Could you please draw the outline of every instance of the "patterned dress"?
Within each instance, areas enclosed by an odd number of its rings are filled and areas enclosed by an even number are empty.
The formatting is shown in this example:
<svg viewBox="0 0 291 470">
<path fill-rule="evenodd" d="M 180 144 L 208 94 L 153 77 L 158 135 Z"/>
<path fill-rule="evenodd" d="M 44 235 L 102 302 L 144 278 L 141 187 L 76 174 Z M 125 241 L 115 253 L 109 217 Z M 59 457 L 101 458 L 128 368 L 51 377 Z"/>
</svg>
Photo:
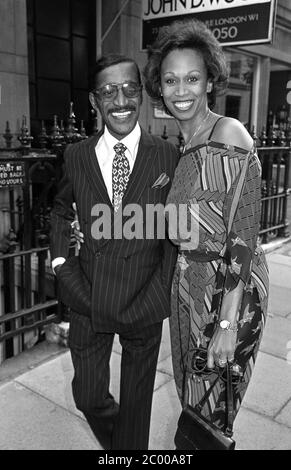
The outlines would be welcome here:
<svg viewBox="0 0 291 470">
<path fill-rule="evenodd" d="M 260 216 L 261 166 L 255 151 L 248 152 L 243 149 L 208 140 L 205 144 L 188 149 L 182 156 L 177 167 L 167 202 L 178 210 L 180 204 L 187 208 L 187 224 L 178 224 L 178 231 L 168 216 L 170 237 L 179 248 L 179 252 L 172 287 L 172 314 L 170 318 L 171 340 L 174 376 L 179 396 L 182 404 L 189 403 L 194 407 L 217 378 L 217 373 L 197 374 L 193 365 L 193 357 L 196 347 L 206 349 L 213 334 L 223 295 L 236 287 L 240 279 L 245 283 L 244 290 L 239 316 L 235 361 L 243 375 L 242 379 L 234 388 L 234 406 L 236 415 L 249 382 L 260 342 L 266 317 L 268 293 L 268 269 L 263 251 L 257 244 Z M 223 428 L 225 421 L 225 381 L 222 377 L 216 383 L 202 413 L 218 426 Z M 234 208 L 233 199 L 239 181 L 243 182 L 238 205 Z M 246 157 L 248 159 L 245 177 L 243 181 L 239 179 Z M 233 221 L 229 234 L 227 229 L 230 216 L 233 210 Z"/>
</svg>

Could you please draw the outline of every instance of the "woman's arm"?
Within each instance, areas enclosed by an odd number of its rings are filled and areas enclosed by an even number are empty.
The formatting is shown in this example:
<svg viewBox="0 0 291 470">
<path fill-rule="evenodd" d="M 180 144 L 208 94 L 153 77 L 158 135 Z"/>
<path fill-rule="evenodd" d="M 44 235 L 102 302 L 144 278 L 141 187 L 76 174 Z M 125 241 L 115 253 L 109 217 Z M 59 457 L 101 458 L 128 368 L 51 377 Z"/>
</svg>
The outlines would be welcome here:
<svg viewBox="0 0 291 470">
<path fill-rule="evenodd" d="M 245 149 L 250 151 L 253 147 L 254 142 L 252 138 L 242 123 L 236 119 L 228 117 L 224 117 L 224 118 L 218 121 L 216 125 L 212 136 L 212 140 L 219 142 L 224 143 Z"/>
<path fill-rule="evenodd" d="M 237 324 L 243 291 L 245 283 L 240 279 L 237 286 L 231 291 L 225 294 L 223 298 L 219 319 L 219 324 L 221 320 L 225 320 L 229 321 L 231 325 L 231 329 L 224 330 L 218 326 L 215 331 L 210 343 L 208 350 L 208 367 L 213 369 L 215 361 L 219 365 L 224 365 L 227 361 L 232 362 L 234 359 L 234 355 L 237 337 Z"/>
<path fill-rule="evenodd" d="M 241 195 L 232 225 L 231 231 L 228 235 L 226 243 L 226 256 L 228 260 L 226 267 L 224 291 L 221 308 L 219 313 L 218 325 L 210 342 L 208 350 L 208 366 L 213 368 L 214 362 L 221 365 L 225 364 L 227 360 L 232 361 L 234 357 L 237 337 L 238 319 L 244 286 L 248 281 L 250 275 L 252 258 L 256 245 L 259 228 L 261 185 L 261 171 L 260 164 L 256 155 L 251 154 L 249 160 L 249 165 L 247 170 Z M 224 216 L 226 227 L 228 224 L 228 219 L 235 189 L 239 180 L 240 174 L 238 174 L 230 192 L 227 194 L 224 206 Z M 229 329 L 222 329 L 220 325 L 221 320 L 227 320 L 231 324 Z M 233 145 L 239 146 L 243 144 L 238 145 L 235 139 Z M 243 159 L 240 163 L 241 169 L 243 165 Z"/>
</svg>

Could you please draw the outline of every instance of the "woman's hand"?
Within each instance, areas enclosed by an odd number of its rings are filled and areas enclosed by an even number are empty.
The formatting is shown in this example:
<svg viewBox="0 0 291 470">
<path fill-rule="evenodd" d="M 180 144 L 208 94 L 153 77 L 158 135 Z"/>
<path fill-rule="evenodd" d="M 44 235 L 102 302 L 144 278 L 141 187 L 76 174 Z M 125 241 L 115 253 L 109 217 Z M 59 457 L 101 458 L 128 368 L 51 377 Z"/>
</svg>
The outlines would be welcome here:
<svg viewBox="0 0 291 470">
<path fill-rule="evenodd" d="M 237 339 L 237 329 L 233 328 L 237 323 L 240 309 L 244 286 L 244 282 L 240 279 L 236 287 L 227 293 L 223 295 L 222 303 L 219 315 L 219 321 L 226 320 L 231 323 L 232 328 L 228 329 L 223 329 L 218 325 L 214 332 L 208 347 L 208 355 L 207 366 L 213 369 L 215 364 L 221 367 L 225 366 L 227 362 L 233 362 Z"/>
<path fill-rule="evenodd" d="M 233 362 L 237 338 L 237 331 L 230 329 L 224 330 L 218 326 L 215 331 L 213 336 L 208 346 L 207 363 L 208 368 L 214 368 L 215 364 L 220 367 L 224 367 L 227 362 Z"/>
<path fill-rule="evenodd" d="M 80 249 L 82 243 L 84 243 L 84 235 L 81 231 L 80 229 L 80 225 L 77 212 L 76 203 L 72 203 L 74 204 L 72 205 L 75 212 L 75 219 L 71 224 L 73 234 L 76 240 L 78 249 Z"/>
</svg>

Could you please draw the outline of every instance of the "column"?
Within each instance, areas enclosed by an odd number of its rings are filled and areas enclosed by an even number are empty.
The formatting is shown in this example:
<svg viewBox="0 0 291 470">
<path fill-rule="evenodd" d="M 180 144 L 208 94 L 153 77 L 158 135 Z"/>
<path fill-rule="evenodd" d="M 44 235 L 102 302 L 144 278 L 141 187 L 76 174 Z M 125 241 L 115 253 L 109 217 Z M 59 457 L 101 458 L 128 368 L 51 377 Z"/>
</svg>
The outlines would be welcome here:
<svg viewBox="0 0 291 470">
<path fill-rule="evenodd" d="M 29 89 L 28 66 L 27 31 L 26 0 L 1 0 L 0 5 L 0 86 L 1 90 L 0 103 L 0 134 L 5 133 L 6 121 L 9 121 L 12 134 L 18 133 L 20 129 L 23 115 L 27 115 L 27 121 L 29 124 Z M 1 135 L 0 146 L 4 146 L 4 140 Z M 11 144 L 18 145 L 17 140 L 14 138 Z"/>
</svg>

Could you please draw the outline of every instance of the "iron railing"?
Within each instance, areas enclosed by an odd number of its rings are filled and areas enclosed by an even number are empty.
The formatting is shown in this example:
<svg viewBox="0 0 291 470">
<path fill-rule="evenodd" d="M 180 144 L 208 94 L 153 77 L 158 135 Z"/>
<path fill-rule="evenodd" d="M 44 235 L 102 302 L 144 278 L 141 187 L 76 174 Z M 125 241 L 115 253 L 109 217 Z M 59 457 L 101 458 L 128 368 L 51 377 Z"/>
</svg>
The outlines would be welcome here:
<svg viewBox="0 0 291 470">
<path fill-rule="evenodd" d="M 287 207 L 289 192 L 289 183 L 291 151 L 291 147 L 258 147 L 258 155 L 262 165 L 262 187 L 261 210 L 261 217 L 260 230 L 259 234 L 264 244 L 272 238 L 279 237 L 284 237 L 288 235 L 287 229 L 289 222 L 287 219 Z"/>
<path fill-rule="evenodd" d="M 60 322 L 62 314 L 61 306 L 57 299 L 57 286 L 55 278 L 51 270 L 49 256 L 47 247 L 28 250 L 24 250 L 6 254 L 0 256 L 1 299 L 0 308 L 0 363 L 7 358 L 17 354 L 39 341 L 42 335 L 42 327 L 52 322 Z"/>
</svg>

